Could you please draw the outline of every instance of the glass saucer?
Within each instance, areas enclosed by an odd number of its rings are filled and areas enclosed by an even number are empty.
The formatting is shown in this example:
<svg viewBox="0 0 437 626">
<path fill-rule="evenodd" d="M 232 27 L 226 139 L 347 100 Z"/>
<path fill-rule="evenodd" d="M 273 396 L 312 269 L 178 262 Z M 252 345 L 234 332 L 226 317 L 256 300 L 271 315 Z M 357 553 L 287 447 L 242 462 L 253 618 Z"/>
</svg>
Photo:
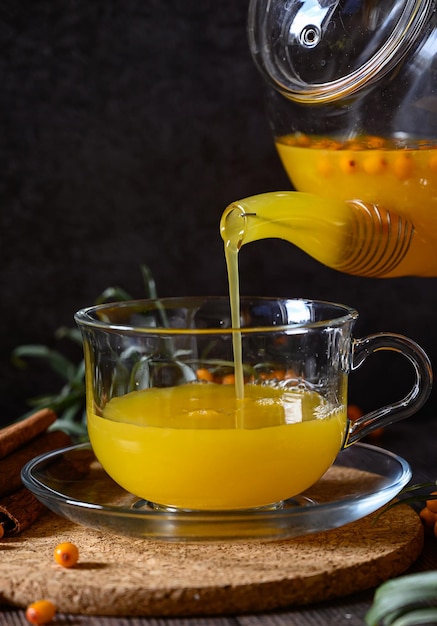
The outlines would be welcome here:
<svg viewBox="0 0 437 626">
<path fill-rule="evenodd" d="M 368 444 L 356 444 L 340 452 L 335 463 L 316 484 L 299 497 L 284 502 L 282 508 L 226 511 L 210 511 L 158 510 L 124 490 L 109 477 L 96 459 L 89 444 L 81 444 L 39 456 L 26 464 L 22 471 L 22 482 L 40 501 L 57 514 L 90 528 L 107 531 L 115 534 L 156 540 L 177 541 L 281 540 L 336 528 L 364 517 L 381 507 L 395 497 L 411 478 L 411 467 L 404 459 L 390 452 Z"/>
</svg>

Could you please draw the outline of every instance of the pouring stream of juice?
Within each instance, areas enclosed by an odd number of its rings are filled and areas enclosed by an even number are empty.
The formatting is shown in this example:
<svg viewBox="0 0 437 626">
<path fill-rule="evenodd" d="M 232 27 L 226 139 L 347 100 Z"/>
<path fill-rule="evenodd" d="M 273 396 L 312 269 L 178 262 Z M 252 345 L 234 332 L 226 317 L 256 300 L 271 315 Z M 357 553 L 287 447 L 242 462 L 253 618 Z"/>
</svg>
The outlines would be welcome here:
<svg viewBox="0 0 437 626">
<path fill-rule="evenodd" d="M 225 246 L 225 256 L 228 275 L 229 292 L 231 312 L 231 322 L 234 329 L 240 328 L 239 282 L 238 259 L 239 242 L 241 237 L 240 228 L 241 223 L 239 219 L 234 220 L 232 214 L 227 224 L 227 228 L 223 235 Z M 242 354 L 241 333 L 235 332 L 233 336 L 234 370 L 236 397 L 240 400 L 244 399 L 244 378 L 242 362 Z M 237 417 L 237 422 L 242 420 Z"/>
</svg>

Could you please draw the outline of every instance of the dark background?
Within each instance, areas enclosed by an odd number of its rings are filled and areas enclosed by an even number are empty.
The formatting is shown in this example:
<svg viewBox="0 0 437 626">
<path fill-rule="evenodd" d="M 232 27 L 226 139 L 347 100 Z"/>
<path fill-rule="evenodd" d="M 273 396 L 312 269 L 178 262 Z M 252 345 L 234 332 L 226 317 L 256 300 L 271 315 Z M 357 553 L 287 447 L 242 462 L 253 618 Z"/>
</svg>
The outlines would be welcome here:
<svg viewBox="0 0 437 626">
<path fill-rule="evenodd" d="M 75 310 L 91 304 L 106 287 L 119 284 L 136 298 L 145 295 L 139 267 L 143 262 L 152 269 L 160 296 L 226 294 L 227 282 L 218 220 L 229 202 L 261 192 L 291 189 L 275 151 L 264 107 L 264 87 L 250 57 L 246 36 L 247 0 L 40 0 L 3 2 L 0 9 L 0 221 L 1 253 L 0 278 L 1 310 L 0 343 L 1 424 L 5 424 L 25 412 L 27 397 L 58 388 L 59 383 L 39 361 L 23 372 L 10 364 L 13 347 L 27 343 L 43 343 L 62 350 L 70 348 L 54 338 L 57 327 L 72 324 Z M 385 330 L 406 334 L 423 345 L 433 360 L 437 360 L 437 324 L 435 279 L 373 280 L 347 276 L 323 267 L 286 242 L 270 240 L 245 246 L 241 254 L 241 291 L 248 294 L 310 297 L 346 302 L 361 311 L 356 335 Z M 368 409 L 402 396 L 410 374 L 400 359 L 378 353 L 353 377 L 350 399 Z M 432 417 L 436 400 L 433 396 L 424 410 Z"/>
</svg>

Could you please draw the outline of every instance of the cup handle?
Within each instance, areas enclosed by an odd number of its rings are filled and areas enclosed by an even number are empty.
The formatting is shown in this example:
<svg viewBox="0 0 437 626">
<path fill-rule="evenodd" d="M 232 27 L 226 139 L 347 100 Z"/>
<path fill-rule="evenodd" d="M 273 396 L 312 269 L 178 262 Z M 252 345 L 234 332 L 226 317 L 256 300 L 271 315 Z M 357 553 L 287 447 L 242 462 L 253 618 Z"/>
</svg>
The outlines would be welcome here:
<svg viewBox="0 0 437 626">
<path fill-rule="evenodd" d="M 368 413 L 354 421 L 350 423 L 348 435 L 343 447 L 347 447 L 369 434 L 372 430 L 406 418 L 417 412 L 424 404 L 428 398 L 432 389 L 433 377 L 431 364 L 427 355 L 419 345 L 405 336 L 391 333 L 378 333 L 359 339 L 353 340 L 351 371 L 358 369 L 372 353 L 382 350 L 394 351 L 404 355 L 411 363 L 415 372 L 415 381 L 408 394 L 402 399 L 394 403 Z"/>
</svg>

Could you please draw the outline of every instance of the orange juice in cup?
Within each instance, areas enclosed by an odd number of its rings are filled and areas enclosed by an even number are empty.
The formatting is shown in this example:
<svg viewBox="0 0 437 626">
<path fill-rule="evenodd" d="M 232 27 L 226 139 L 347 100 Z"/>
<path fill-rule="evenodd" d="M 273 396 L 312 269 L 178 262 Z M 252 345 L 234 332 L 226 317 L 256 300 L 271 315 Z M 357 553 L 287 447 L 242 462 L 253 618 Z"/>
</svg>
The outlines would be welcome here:
<svg viewBox="0 0 437 626">
<path fill-rule="evenodd" d="M 192 509 L 232 509 L 264 506 L 298 494 L 317 481 L 334 460 L 345 438 L 346 418 L 344 406 L 331 408 L 318 393 L 293 387 L 281 388 L 279 383 L 270 385 L 246 384 L 243 401 L 237 398 L 233 386 L 214 383 L 189 383 L 179 386 L 135 391 L 109 401 L 100 416 L 90 412 L 87 417 L 90 440 L 96 455 L 115 481 L 137 495 L 157 503 Z"/>
</svg>

